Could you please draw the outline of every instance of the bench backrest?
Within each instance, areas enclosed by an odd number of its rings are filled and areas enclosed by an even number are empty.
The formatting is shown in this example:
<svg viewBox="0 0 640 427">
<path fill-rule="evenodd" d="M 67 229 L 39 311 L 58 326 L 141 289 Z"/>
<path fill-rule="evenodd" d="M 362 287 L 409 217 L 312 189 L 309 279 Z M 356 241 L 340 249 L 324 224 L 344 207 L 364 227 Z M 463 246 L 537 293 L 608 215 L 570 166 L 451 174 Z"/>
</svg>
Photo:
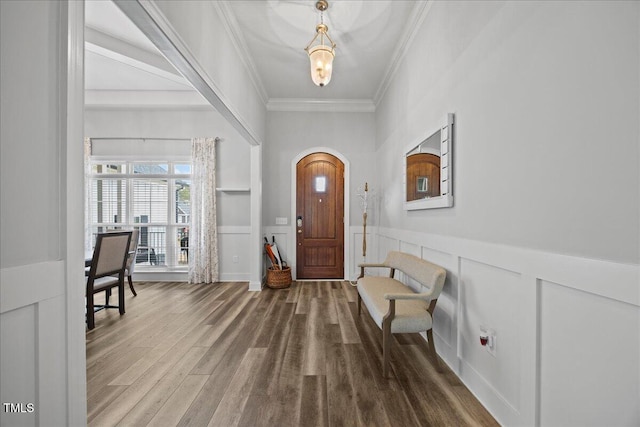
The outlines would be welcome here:
<svg viewBox="0 0 640 427">
<path fill-rule="evenodd" d="M 434 297 L 437 298 L 444 285 L 446 274 L 446 270 L 439 266 L 410 254 L 396 251 L 393 251 L 388 254 L 384 264 L 387 266 L 401 271 L 424 286 L 434 291 Z"/>
</svg>

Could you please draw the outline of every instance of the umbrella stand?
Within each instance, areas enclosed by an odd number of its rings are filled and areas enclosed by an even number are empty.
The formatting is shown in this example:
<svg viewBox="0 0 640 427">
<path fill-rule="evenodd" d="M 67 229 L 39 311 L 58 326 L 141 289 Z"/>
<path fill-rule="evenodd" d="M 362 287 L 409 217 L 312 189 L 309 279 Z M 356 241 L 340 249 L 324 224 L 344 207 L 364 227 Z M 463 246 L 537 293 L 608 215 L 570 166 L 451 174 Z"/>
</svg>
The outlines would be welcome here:
<svg viewBox="0 0 640 427">
<path fill-rule="evenodd" d="M 278 289 L 287 288 L 292 284 L 291 268 L 287 266 L 285 261 L 282 258 L 280 254 L 275 241 L 275 237 L 272 236 L 272 243 L 270 244 L 265 236 L 265 248 L 272 264 L 267 270 L 267 279 L 266 283 L 269 288 Z"/>
</svg>

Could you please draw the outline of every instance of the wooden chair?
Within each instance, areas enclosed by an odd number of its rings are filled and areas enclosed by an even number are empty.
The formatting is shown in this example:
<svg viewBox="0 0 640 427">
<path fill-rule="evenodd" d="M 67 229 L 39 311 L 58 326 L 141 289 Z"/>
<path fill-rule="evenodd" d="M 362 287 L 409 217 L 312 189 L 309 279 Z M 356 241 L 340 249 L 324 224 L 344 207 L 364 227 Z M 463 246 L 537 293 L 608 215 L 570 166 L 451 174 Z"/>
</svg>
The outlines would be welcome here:
<svg viewBox="0 0 640 427">
<path fill-rule="evenodd" d="M 130 289 L 134 296 L 138 296 L 134 288 L 132 280 L 132 275 L 135 269 L 136 259 L 138 248 L 139 233 L 139 229 L 133 229 L 130 243 L 127 261 L 125 270 L 125 274 L 127 277 Z M 87 276 L 89 272 L 89 267 L 85 267 L 85 276 Z M 113 233 L 118 232 L 123 230 L 118 230 L 114 231 L 107 231 L 107 233 Z"/>
<path fill-rule="evenodd" d="M 134 271 L 136 263 L 136 258 L 138 246 L 139 234 L 139 229 L 134 229 L 132 232 L 131 239 L 129 247 L 129 252 L 126 264 L 125 273 L 128 279 L 129 286 L 134 296 L 138 296 L 134 288 L 132 280 L 132 275 Z"/>
<path fill-rule="evenodd" d="M 125 271 L 132 231 L 98 234 L 91 264 L 86 281 L 86 308 L 87 324 L 89 331 L 95 327 L 95 312 L 107 308 L 118 308 L 121 315 L 125 313 L 124 286 Z M 119 305 L 115 306 L 109 305 L 108 301 L 113 287 L 118 287 Z M 94 305 L 94 295 L 105 290 L 105 305 Z"/>
</svg>

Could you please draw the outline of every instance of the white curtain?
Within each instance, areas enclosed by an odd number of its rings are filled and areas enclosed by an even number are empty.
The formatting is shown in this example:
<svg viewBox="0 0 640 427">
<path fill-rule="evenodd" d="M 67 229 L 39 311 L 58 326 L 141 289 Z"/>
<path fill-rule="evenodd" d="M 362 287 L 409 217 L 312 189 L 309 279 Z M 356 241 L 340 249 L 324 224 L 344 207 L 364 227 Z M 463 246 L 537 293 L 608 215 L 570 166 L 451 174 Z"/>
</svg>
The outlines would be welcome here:
<svg viewBox="0 0 640 427">
<path fill-rule="evenodd" d="M 216 138 L 192 138 L 192 177 L 191 200 L 191 222 L 189 236 L 189 273 L 188 277 L 189 283 L 210 283 L 218 281 L 217 223 L 216 218 L 216 190 L 215 167 L 216 159 L 215 154 Z"/>
</svg>

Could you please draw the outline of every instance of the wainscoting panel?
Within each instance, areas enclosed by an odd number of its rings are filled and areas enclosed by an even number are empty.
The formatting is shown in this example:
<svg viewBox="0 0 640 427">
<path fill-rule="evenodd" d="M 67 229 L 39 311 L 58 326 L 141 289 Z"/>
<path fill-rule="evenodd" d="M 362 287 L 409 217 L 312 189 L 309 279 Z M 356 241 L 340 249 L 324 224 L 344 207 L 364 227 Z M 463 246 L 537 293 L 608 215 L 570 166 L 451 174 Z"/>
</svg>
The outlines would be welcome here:
<svg viewBox="0 0 640 427">
<path fill-rule="evenodd" d="M 502 425 L 640 425 L 640 327 L 640 293 L 639 266 L 589 259 L 406 230 L 378 227 L 376 231 L 377 259 L 382 261 L 389 250 L 403 250 L 443 266 L 449 274 L 434 315 L 434 334 L 438 353 Z M 480 324 L 496 332 L 495 356 L 487 351 L 479 342 Z"/>
<path fill-rule="evenodd" d="M 271 244 L 273 237 L 275 239 L 281 258 L 285 260 L 290 267 L 295 263 L 295 247 L 291 247 L 292 227 L 290 226 L 265 226 L 263 229 L 264 235 Z M 266 281 L 266 268 L 272 264 L 267 259 L 266 254 L 264 254 L 264 276 Z"/>
<path fill-rule="evenodd" d="M 218 232 L 219 281 L 250 281 L 250 240 L 251 226 L 218 226 Z M 158 281 L 162 282 L 187 281 L 188 277 L 187 268 L 185 267 L 180 270 L 146 269 L 138 267 L 135 272 L 133 277 L 135 281 Z"/>
<path fill-rule="evenodd" d="M 540 303 L 540 393 L 541 425 L 571 425 L 576 423 L 575 414 L 581 414 L 581 426 L 614 426 L 639 425 L 640 415 L 639 399 L 640 393 L 640 346 L 638 330 L 640 323 L 640 309 L 636 306 L 542 280 Z M 615 405 L 610 404 L 613 395 L 617 401 Z"/>
<path fill-rule="evenodd" d="M 431 262 L 439 265 L 447 270 L 447 275 L 443 289 L 437 304 L 437 309 L 434 313 L 434 330 L 440 351 L 445 352 L 447 360 L 455 360 L 457 352 L 457 328 L 456 330 L 457 318 L 458 284 L 458 258 L 451 254 L 423 246 L 420 257 Z"/>
<path fill-rule="evenodd" d="M 250 261 L 249 256 L 250 252 L 249 248 L 250 240 L 250 227 L 245 227 L 237 226 L 235 227 L 228 226 L 224 227 L 218 227 L 218 240 L 219 276 L 221 281 L 249 281 L 250 277 Z"/>
<path fill-rule="evenodd" d="M 363 234 L 361 226 L 354 226 L 350 228 L 351 252 L 349 260 L 345 260 L 351 266 L 350 270 L 351 276 L 348 278 L 354 282 L 360 274 L 360 269 L 358 265 L 365 262 L 378 262 L 377 239 L 377 233 L 375 232 L 375 228 L 369 227 L 367 228 L 366 249 L 366 255 L 363 257 Z"/>
<path fill-rule="evenodd" d="M 49 261 L 0 270 L 0 340 L 1 344 L 0 367 L 1 386 L 0 391 L 0 401 L 14 404 L 14 410 L 0 410 L 0 425 L 67 425 L 66 401 L 67 371 L 65 356 L 67 352 L 65 288 L 65 261 Z"/>
<path fill-rule="evenodd" d="M 420 245 L 412 243 L 409 243 L 405 241 L 400 241 L 399 244 L 399 250 L 402 252 L 408 253 L 418 257 L 422 256 L 421 255 L 421 250 Z"/>
<path fill-rule="evenodd" d="M 518 287 L 523 285 L 519 274 L 494 266 L 462 258 L 460 265 L 460 306 L 463 308 L 459 314 L 458 330 L 460 337 L 459 354 L 462 362 L 470 367 L 506 401 L 514 408 L 519 408 L 519 397 L 518 388 L 520 373 L 519 331 L 518 300 L 517 295 Z M 495 356 L 479 343 L 480 329 L 483 326 L 496 332 Z"/>
<path fill-rule="evenodd" d="M 0 362 L 3 386 L 0 390 L 0 396 L 3 402 L 26 404 L 30 403 L 35 405 L 38 401 L 37 396 L 36 360 L 37 354 L 37 335 L 31 331 L 36 331 L 37 305 L 33 304 L 0 314 L 0 337 L 3 347 L 2 358 Z M 36 412 L 8 414 L 3 408 L 1 417 L 2 425 L 36 425 Z"/>
<path fill-rule="evenodd" d="M 378 243 L 379 241 L 378 250 L 378 254 L 377 258 L 379 261 L 383 261 L 388 253 L 388 252 L 392 251 L 396 251 L 400 250 L 400 239 L 394 237 L 387 234 L 380 233 L 378 237 Z"/>
</svg>

